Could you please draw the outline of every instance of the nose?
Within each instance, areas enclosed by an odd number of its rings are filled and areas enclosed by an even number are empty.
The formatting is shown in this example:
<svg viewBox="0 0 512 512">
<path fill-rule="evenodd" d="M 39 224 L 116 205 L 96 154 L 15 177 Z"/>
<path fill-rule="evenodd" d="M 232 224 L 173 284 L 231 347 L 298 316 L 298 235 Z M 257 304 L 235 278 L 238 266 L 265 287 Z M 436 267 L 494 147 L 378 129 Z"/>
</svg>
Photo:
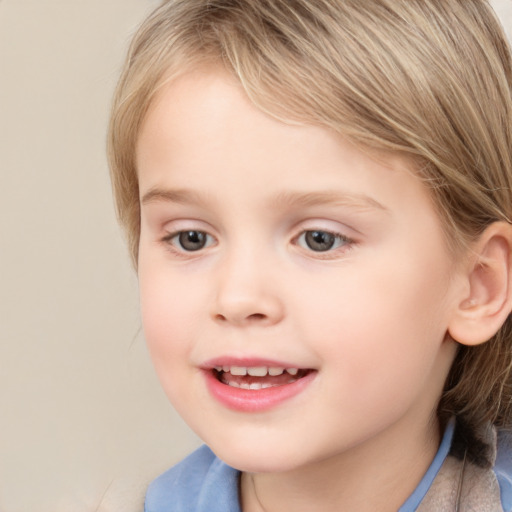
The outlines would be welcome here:
<svg viewBox="0 0 512 512">
<path fill-rule="evenodd" d="M 225 262 L 217 275 L 217 280 L 216 294 L 213 302 L 212 315 L 214 321 L 228 325 L 241 326 L 257 325 L 270 326 L 279 323 L 284 317 L 284 305 L 275 279 L 272 279 L 272 273 L 270 265 L 252 255 L 245 254 L 245 258 L 240 255 Z"/>
</svg>

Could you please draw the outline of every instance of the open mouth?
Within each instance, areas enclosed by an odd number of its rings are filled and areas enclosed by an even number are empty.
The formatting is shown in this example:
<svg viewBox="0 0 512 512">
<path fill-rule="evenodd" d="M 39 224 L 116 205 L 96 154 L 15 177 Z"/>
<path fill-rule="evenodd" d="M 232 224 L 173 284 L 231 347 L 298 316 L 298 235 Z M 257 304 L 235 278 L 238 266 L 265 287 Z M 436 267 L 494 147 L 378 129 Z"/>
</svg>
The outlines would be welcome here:
<svg viewBox="0 0 512 512">
<path fill-rule="evenodd" d="M 212 370 L 216 379 L 220 382 L 231 387 L 249 390 L 259 390 L 282 386 L 294 383 L 314 371 L 310 369 L 288 368 L 258 366 L 254 367 L 232 366 L 217 366 Z"/>
<path fill-rule="evenodd" d="M 286 364 L 268 361 L 225 361 L 208 362 L 202 369 L 206 378 L 206 384 L 212 396 L 221 404 L 229 409 L 239 412 L 252 413 L 268 411 L 304 392 L 315 379 L 319 370 L 287 366 Z"/>
</svg>

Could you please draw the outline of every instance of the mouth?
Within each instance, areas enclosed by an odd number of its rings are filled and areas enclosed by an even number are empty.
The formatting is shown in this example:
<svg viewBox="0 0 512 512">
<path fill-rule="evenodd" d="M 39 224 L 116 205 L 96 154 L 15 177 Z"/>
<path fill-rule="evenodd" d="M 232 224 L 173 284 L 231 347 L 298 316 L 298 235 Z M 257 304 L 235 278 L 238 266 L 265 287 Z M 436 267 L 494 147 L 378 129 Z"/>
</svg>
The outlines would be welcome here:
<svg viewBox="0 0 512 512">
<path fill-rule="evenodd" d="M 226 366 L 217 366 L 212 369 L 214 377 L 223 384 L 236 388 L 254 391 L 292 384 L 314 371 L 310 369 L 288 368 L 273 366 Z"/>
<path fill-rule="evenodd" d="M 207 386 L 212 396 L 224 406 L 232 410 L 243 412 L 262 412 L 273 408 L 303 393 L 315 379 L 319 370 L 288 366 L 273 362 L 261 361 L 217 361 L 202 368 L 205 376 Z"/>
</svg>

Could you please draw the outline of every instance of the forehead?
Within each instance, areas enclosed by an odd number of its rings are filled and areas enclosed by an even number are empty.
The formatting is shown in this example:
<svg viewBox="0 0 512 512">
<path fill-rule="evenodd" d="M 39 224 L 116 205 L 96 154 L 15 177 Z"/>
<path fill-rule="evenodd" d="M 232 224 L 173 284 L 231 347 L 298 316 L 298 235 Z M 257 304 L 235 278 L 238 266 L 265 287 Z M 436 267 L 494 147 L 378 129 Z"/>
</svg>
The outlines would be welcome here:
<svg viewBox="0 0 512 512">
<path fill-rule="evenodd" d="M 155 195 L 154 190 L 193 190 L 196 195 L 220 197 L 235 190 L 240 202 L 247 197 L 283 198 L 299 194 L 313 196 L 342 195 L 354 202 L 378 205 L 387 210 L 386 200 L 411 201 L 431 207 L 426 189 L 413 172 L 413 162 L 401 155 L 374 151 L 359 147 L 332 131 L 319 126 L 283 122 L 273 118 L 260 110 L 250 101 L 240 85 L 228 74 L 219 70 L 206 69 L 188 73 L 165 85 L 152 103 L 142 127 L 136 149 L 141 196 Z M 417 197 L 422 196 L 422 203 L 417 202 Z"/>
</svg>

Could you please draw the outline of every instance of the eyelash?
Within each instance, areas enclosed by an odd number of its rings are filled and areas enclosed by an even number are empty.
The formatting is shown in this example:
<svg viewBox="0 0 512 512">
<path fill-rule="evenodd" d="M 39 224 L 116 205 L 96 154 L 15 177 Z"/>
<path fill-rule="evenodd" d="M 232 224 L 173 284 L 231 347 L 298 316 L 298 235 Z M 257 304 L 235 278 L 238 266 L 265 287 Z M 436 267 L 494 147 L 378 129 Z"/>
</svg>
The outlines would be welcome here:
<svg viewBox="0 0 512 512">
<path fill-rule="evenodd" d="M 189 229 L 191 230 L 182 230 L 171 233 L 167 235 L 162 238 L 162 242 L 166 244 L 172 251 L 181 255 L 197 253 L 206 248 L 212 245 L 211 240 L 214 238 L 206 232 L 201 230 Z M 206 238 L 205 245 L 194 250 L 194 249 L 189 250 L 183 247 L 182 241 L 180 241 L 180 236 L 187 235 L 198 234 L 200 239 L 202 235 Z M 176 238 L 179 242 L 173 242 Z M 180 248 L 178 244 L 182 246 Z"/>
<path fill-rule="evenodd" d="M 326 255 L 323 257 L 329 257 L 331 252 L 337 254 L 341 251 L 346 251 L 356 242 L 343 234 L 323 229 L 309 229 L 301 232 L 293 241 L 302 248 L 319 256 Z M 321 238 L 325 238 L 326 235 L 331 243 L 333 244 L 323 250 L 316 250 L 311 247 L 311 243 L 322 243 L 312 238 L 319 234 Z M 299 245 L 302 239 L 307 247 Z"/>
<path fill-rule="evenodd" d="M 300 232 L 299 235 L 292 239 L 292 242 L 297 245 L 302 249 L 318 256 L 316 257 L 328 259 L 332 253 L 338 254 L 351 248 L 355 243 L 355 241 L 340 233 L 322 229 L 308 229 Z M 215 240 L 213 236 L 204 231 L 191 229 L 192 230 L 182 230 L 171 233 L 163 237 L 161 241 L 174 253 L 181 256 L 192 255 L 195 253 L 199 253 L 203 250 L 213 245 Z M 186 249 L 183 245 L 183 241 L 181 237 L 188 234 L 189 235 L 195 234 L 200 239 L 204 237 L 204 245 L 195 249 Z M 311 247 L 311 242 L 321 244 L 323 242 L 312 239 L 316 235 L 323 237 L 327 236 L 332 245 L 323 250 L 316 250 Z M 300 241 L 303 240 L 305 246 L 301 246 Z"/>
</svg>

